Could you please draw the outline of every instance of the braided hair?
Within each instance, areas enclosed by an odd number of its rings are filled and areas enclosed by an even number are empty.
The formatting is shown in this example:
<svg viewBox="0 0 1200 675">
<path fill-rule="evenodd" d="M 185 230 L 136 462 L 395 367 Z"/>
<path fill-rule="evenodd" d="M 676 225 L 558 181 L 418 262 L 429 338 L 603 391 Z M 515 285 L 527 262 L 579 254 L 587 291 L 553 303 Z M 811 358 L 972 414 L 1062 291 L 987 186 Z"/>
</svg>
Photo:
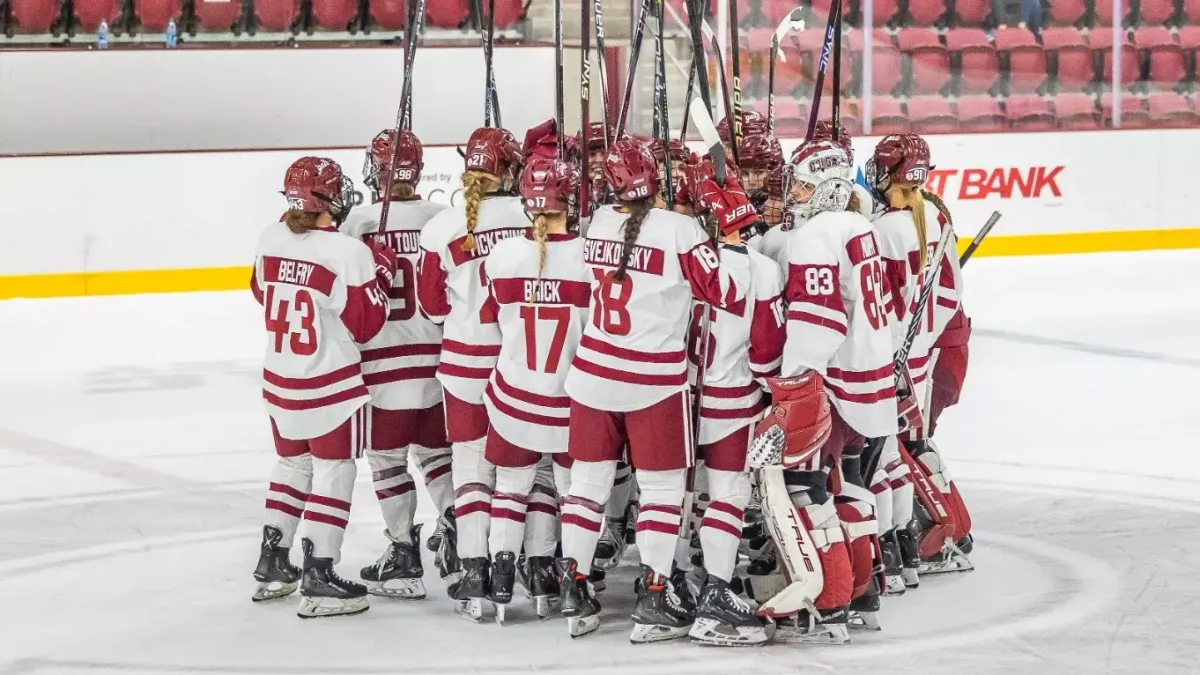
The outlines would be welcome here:
<svg viewBox="0 0 1200 675">
<path fill-rule="evenodd" d="M 629 216 L 623 224 L 624 232 L 624 240 L 619 265 L 612 278 L 622 282 L 627 276 L 626 271 L 634 246 L 644 222 L 654 205 L 654 196 L 623 203 L 629 209 Z"/>
</svg>

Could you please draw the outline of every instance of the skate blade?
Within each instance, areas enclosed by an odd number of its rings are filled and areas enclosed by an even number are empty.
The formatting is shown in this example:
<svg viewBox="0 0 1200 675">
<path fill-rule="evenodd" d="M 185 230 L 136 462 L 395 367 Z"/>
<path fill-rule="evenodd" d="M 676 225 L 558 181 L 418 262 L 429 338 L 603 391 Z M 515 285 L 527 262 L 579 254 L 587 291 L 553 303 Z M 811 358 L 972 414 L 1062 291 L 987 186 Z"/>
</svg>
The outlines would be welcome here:
<svg viewBox="0 0 1200 675">
<path fill-rule="evenodd" d="M 595 615 L 586 617 L 567 617 L 567 623 L 569 635 L 573 639 L 577 639 L 593 632 L 599 627 L 599 616 Z"/>
<path fill-rule="evenodd" d="M 394 579 L 383 582 L 365 582 L 368 592 L 372 595 L 391 599 L 406 600 L 420 600 L 426 598 L 426 591 L 422 579 Z"/>
<path fill-rule="evenodd" d="M 904 568 L 902 571 L 902 579 L 904 584 L 907 589 L 915 589 L 919 587 L 920 583 L 920 576 L 918 570 L 910 568 Z"/>
<path fill-rule="evenodd" d="M 688 633 L 689 638 L 698 644 L 717 646 L 746 647 L 764 644 L 769 638 L 764 627 L 744 627 L 734 628 L 731 633 L 728 629 L 722 630 L 719 622 L 711 619 L 697 619 Z"/>
<path fill-rule="evenodd" d="M 270 582 L 260 583 L 252 597 L 252 602 L 262 602 L 281 598 L 289 596 L 298 589 L 299 582 L 283 582 L 276 581 Z"/>
<path fill-rule="evenodd" d="M 677 627 L 679 628 L 652 624 L 641 624 L 634 621 L 634 627 L 630 635 L 630 643 L 635 644 L 646 644 L 667 641 L 681 638 L 687 635 L 692 626 Z"/>
<path fill-rule="evenodd" d="M 535 606 L 535 610 L 539 620 L 544 620 L 548 618 L 553 610 L 556 598 L 549 596 L 537 596 L 532 598 Z"/>
<path fill-rule="evenodd" d="M 438 552 L 441 546 L 442 537 L 431 535 L 427 540 L 425 545 L 426 549 L 432 552 Z"/>
<path fill-rule="evenodd" d="M 345 599 L 308 596 L 303 596 L 297 615 L 301 618 L 307 619 L 316 618 L 325 618 L 335 616 L 350 616 L 366 612 L 369 608 L 369 599 L 365 596 Z"/>
<path fill-rule="evenodd" d="M 606 589 L 606 580 L 589 581 L 589 583 L 594 593 L 594 594 L 598 594 Z"/>
<path fill-rule="evenodd" d="M 456 613 L 463 618 L 474 623 L 481 623 L 483 615 L 482 602 L 481 598 L 472 598 L 467 600 L 456 601 Z"/>
<path fill-rule="evenodd" d="M 960 553 L 954 553 L 946 561 L 926 563 L 928 562 L 922 562 L 919 569 L 920 575 L 933 575 L 958 573 L 974 571 L 974 566 L 966 556 Z"/>
<path fill-rule="evenodd" d="M 506 626 L 506 604 L 497 603 L 493 603 L 495 611 L 495 622 L 500 626 Z"/>
<path fill-rule="evenodd" d="M 906 591 L 906 587 L 903 579 L 899 576 L 888 576 L 887 585 L 884 595 L 887 596 L 902 596 Z"/>
<path fill-rule="evenodd" d="M 878 632 L 882 630 L 880 623 L 876 612 L 851 612 L 847 623 L 849 630 L 857 630 L 874 632 Z"/>
<path fill-rule="evenodd" d="M 840 630 L 831 631 L 818 628 L 815 632 L 797 631 L 781 626 L 774 634 L 774 639 L 778 642 L 793 644 L 828 645 L 840 645 L 850 642 L 850 637 L 848 631 L 845 627 L 839 627 Z"/>
</svg>

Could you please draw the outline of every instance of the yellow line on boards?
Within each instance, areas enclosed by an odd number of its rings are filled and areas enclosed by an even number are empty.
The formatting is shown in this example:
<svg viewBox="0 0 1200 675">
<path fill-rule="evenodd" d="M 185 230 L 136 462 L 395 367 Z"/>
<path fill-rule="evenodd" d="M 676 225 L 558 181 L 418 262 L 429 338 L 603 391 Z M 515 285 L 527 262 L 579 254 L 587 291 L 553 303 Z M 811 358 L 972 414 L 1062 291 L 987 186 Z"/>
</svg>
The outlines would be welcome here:
<svg viewBox="0 0 1200 675">
<path fill-rule="evenodd" d="M 252 267 L 233 267 L 101 272 L 0 276 L 0 299 L 57 297 L 198 291 L 247 290 Z M 992 235 L 985 241 L 974 255 L 979 257 L 1040 255 L 1200 248 L 1200 228 L 1192 229 L 1118 231 L 1030 235 Z M 969 245 L 969 239 L 959 241 L 960 252 Z"/>
</svg>

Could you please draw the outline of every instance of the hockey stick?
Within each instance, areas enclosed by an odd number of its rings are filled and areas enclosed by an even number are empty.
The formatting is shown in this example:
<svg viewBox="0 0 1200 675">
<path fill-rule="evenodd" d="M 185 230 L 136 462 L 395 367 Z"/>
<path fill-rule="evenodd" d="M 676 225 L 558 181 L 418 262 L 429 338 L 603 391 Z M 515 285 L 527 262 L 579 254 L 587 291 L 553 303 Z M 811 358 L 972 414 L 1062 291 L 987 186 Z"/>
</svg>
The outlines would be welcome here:
<svg viewBox="0 0 1200 675">
<path fill-rule="evenodd" d="M 730 33 L 730 60 L 732 72 L 732 113 L 729 117 L 730 121 L 731 145 L 734 149 L 735 163 L 741 164 L 737 162 L 738 149 L 742 136 L 740 58 L 740 29 L 738 17 L 738 0 L 728 0 L 728 17 Z"/>
<path fill-rule="evenodd" d="M 841 5 L 843 0 L 834 0 L 838 6 L 836 16 L 832 55 L 833 61 L 833 83 L 831 116 L 832 128 L 832 137 L 836 142 L 840 137 L 839 131 L 841 127 L 840 118 L 841 88 L 841 65 L 842 27 L 843 17 Z"/>
<path fill-rule="evenodd" d="M 666 208 L 673 211 L 675 207 L 672 174 L 670 143 L 670 131 L 666 82 L 665 57 L 665 0 L 658 0 L 655 70 L 655 89 L 657 109 L 656 114 L 658 133 L 663 145 L 664 177 L 663 194 Z"/>
<path fill-rule="evenodd" d="M 404 79 L 395 127 L 392 131 L 392 142 L 389 162 L 384 180 L 380 218 L 377 233 L 385 233 L 391 205 L 395 174 L 394 167 L 397 160 L 399 145 L 398 141 L 400 132 L 411 128 L 411 101 L 413 88 L 412 83 L 417 37 L 422 27 L 426 0 L 418 0 L 409 24 L 408 48 L 405 54 Z"/>
<path fill-rule="evenodd" d="M 590 108 L 590 50 L 589 1 L 598 2 L 603 0 L 581 0 L 581 41 L 580 50 L 581 72 L 580 92 L 581 112 L 581 128 L 580 133 L 582 161 L 579 200 L 579 216 L 582 228 L 583 220 L 591 216 L 590 191 L 590 153 L 589 146 Z"/>
<path fill-rule="evenodd" d="M 725 72 L 724 60 L 718 43 L 710 25 L 705 20 L 702 25 L 703 34 L 708 38 L 714 51 L 718 64 L 719 79 L 727 118 L 731 116 L 732 110 L 731 96 Z M 734 164 L 740 166 L 738 144 L 731 142 L 730 146 L 732 151 Z M 731 117 L 730 120 L 731 141 L 733 140 L 732 129 L 733 122 Z"/>
<path fill-rule="evenodd" d="M 631 41 L 631 49 L 623 97 L 617 121 L 615 139 L 620 139 L 624 134 L 633 88 L 635 75 L 643 41 L 646 22 L 653 0 L 643 0 L 641 8 Z"/>
<path fill-rule="evenodd" d="M 696 75 L 696 66 L 694 60 L 689 69 L 688 76 L 688 82 L 685 97 L 685 101 L 690 101 L 694 94 Z M 683 118 L 679 138 L 681 142 L 685 141 L 690 118 L 690 109 L 685 105 Z"/>
<path fill-rule="evenodd" d="M 597 65 L 599 77 L 602 118 L 605 127 L 604 146 L 606 153 L 608 148 L 608 135 L 607 130 L 610 117 L 608 95 L 605 44 L 603 17 L 603 0 L 593 0 L 596 41 Z"/>
<path fill-rule="evenodd" d="M 897 383 L 905 381 L 908 372 L 907 365 L 908 357 L 923 318 L 924 310 L 931 296 L 941 261 L 953 233 L 952 227 L 943 227 L 933 254 L 927 264 L 927 269 L 931 270 L 921 286 L 919 295 L 914 306 L 911 297 L 905 299 L 905 308 L 912 308 L 912 312 L 902 345 L 896 352 L 894 356 L 894 370 Z M 915 285 L 912 292 L 916 292 Z"/>
<path fill-rule="evenodd" d="M 563 25 L 562 0 L 554 0 L 554 35 L 556 78 L 556 97 L 555 101 L 557 142 L 556 147 L 556 159 L 561 161 L 563 157 L 563 151 L 565 143 L 564 120 L 565 116 L 564 105 L 564 51 L 562 27 Z"/>
<path fill-rule="evenodd" d="M 818 70 L 810 112 L 806 140 L 811 140 L 815 132 L 815 127 L 819 110 L 819 106 L 825 75 L 830 57 L 834 35 L 836 28 L 837 16 L 840 11 L 841 4 L 836 0 L 831 5 Z"/>
<path fill-rule="evenodd" d="M 1002 215 L 998 211 L 994 211 L 987 221 L 974 238 L 959 260 L 960 267 L 964 266 L 983 242 Z"/>
<path fill-rule="evenodd" d="M 780 50 L 781 41 L 786 34 L 791 31 L 803 31 L 806 25 L 802 17 L 802 9 L 798 7 L 782 20 L 772 36 L 768 80 L 768 132 L 773 138 L 775 126 L 775 97 L 774 90 L 776 67 L 776 60 L 787 60 Z"/>
<path fill-rule="evenodd" d="M 485 126 L 502 127 L 500 107 L 496 89 L 493 64 L 495 0 L 489 0 L 487 22 L 484 37 L 485 67 Z"/>
</svg>

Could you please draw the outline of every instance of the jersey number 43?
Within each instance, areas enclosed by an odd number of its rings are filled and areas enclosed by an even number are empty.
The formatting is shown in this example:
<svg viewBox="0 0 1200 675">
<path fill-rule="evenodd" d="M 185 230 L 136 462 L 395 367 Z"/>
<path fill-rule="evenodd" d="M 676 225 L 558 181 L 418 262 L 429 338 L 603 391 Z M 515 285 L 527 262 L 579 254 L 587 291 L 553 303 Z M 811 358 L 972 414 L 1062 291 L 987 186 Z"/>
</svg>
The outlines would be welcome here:
<svg viewBox="0 0 1200 675">
<path fill-rule="evenodd" d="M 273 347 L 275 352 L 282 354 L 286 339 L 291 353 L 302 356 L 310 356 L 317 351 L 317 332 L 314 324 L 316 317 L 316 308 L 310 293 L 304 288 L 296 289 L 291 300 L 285 297 L 280 298 L 277 305 L 275 297 L 276 284 L 268 284 L 264 300 L 266 330 L 274 336 Z M 300 316 L 294 328 L 290 318 L 292 306 Z"/>
</svg>

